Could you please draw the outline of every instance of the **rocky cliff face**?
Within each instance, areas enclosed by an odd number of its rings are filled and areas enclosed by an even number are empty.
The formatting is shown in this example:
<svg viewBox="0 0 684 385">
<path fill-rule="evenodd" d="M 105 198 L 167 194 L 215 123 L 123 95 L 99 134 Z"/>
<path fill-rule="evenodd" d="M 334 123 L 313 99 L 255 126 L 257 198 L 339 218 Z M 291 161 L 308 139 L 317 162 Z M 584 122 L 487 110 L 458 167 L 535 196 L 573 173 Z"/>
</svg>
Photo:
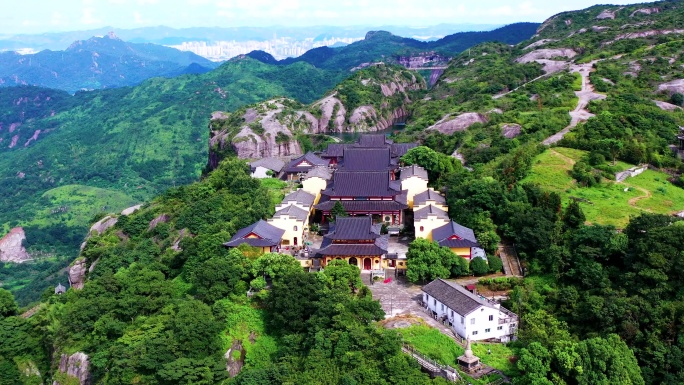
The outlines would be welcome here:
<svg viewBox="0 0 684 385">
<path fill-rule="evenodd" d="M 70 268 L 68 273 L 69 281 L 70 286 L 75 290 L 79 290 L 83 288 L 85 281 L 87 269 L 86 264 L 86 260 L 83 256 L 74 261 Z"/>
<path fill-rule="evenodd" d="M 380 64 L 359 72 L 339 86 L 327 96 L 307 106 L 285 98 L 274 99 L 244 109 L 232 114 L 217 112 L 213 114 L 210 126 L 209 159 L 208 169 L 215 168 L 226 153 L 233 152 L 241 158 L 286 157 L 298 156 L 303 153 L 296 136 L 302 134 L 316 134 L 348 132 L 371 132 L 385 130 L 397 122 L 406 119 L 408 115 L 408 105 L 413 102 L 412 91 L 426 88 L 425 81 L 413 72 Z"/>
<path fill-rule="evenodd" d="M 23 246 L 23 242 L 27 239 L 26 238 L 23 228 L 19 227 L 13 229 L 0 240 L 0 261 L 5 262 L 10 262 L 21 263 L 31 258 Z"/>
<path fill-rule="evenodd" d="M 89 356 L 81 352 L 78 352 L 71 355 L 63 354 L 60 356 L 60 360 L 58 370 L 54 377 L 53 385 L 70 385 L 74 384 L 85 385 L 90 385 L 91 381 L 89 369 Z"/>
</svg>

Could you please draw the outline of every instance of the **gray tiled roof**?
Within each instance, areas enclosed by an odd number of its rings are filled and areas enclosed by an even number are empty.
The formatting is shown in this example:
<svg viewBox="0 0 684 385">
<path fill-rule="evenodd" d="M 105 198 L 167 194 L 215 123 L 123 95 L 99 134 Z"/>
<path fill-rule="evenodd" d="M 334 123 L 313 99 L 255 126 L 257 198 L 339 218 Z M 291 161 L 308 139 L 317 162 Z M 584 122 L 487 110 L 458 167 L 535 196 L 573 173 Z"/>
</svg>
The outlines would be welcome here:
<svg viewBox="0 0 684 385">
<path fill-rule="evenodd" d="M 333 143 L 328 145 L 326 151 L 321 154 L 321 157 L 342 157 L 344 154 L 345 147 L 346 148 L 351 146 L 351 144 Z"/>
<path fill-rule="evenodd" d="M 418 206 L 423 204 L 429 201 L 433 201 L 437 204 L 446 204 L 446 200 L 444 196 L 432 189 L 429 189 L 426 191 L 415 195 L 413 200 L 414 202 L 414 206 Z"/>
<path fill-rule="evenodd" d="M 418 146 L 418 144 L 416 143 L 392 143 L 391 148 L 392 156 L 398 158 L 406 154 L 409 150 Z"/>
<path fill-rule="evenodd" d="M 407 167 L 401 168 L 400 179 L 402 181 L 411 177 L 418 177 L 427 181 L 428 179 L 428 173 L 425 169 L 420 166 L 416 165 L 412 165 Z"/>
<path fill-rule="evenodd" d="M 263 220 L 261 220 L 247 227 L 241 229 L 232 237 L 230 241 L 224 244 L 224 246 L 231 247 L 236 247 L 241 244 L 246 243 L 252 246 L 259 247 L 278 246 L 285 231 L 270 224 Z M 244 238 L 247 236 L 252 233 L 254 233 L 261 238 Z"/>
<path fill-rule="evenodd" d="M 360 135 L 359 139 L 356 145 L 360 147 L 385 147 L 392 143 L 384 135 L 378 134 L 364 134 Z"/>
<path fill-rule="evenodd" d="M 463 226 L 453 221 L 449 223 L 433 230 L 432 235 L 433 240 L 437 242 L 442 246 L 451 247 L 480 247 L 472 229 Z"/>
<path fill-rule="evenodd" d="M 307 217 L 308 217 L 309 213 L 308 211 L 301 208 L 293 205 L 288 206 L 275 212 L 273 216 L 274 217 L 288 216 L 294 218 L 300 221 L 306 221 Z"/>
<path fill-rule="evenodd" d="M 436 217 L 448 220 L 449 219 L 448 215 L 445 211 L 438 207 L 431 205 L 425 207 L 418 210 L 414 211 L 414 220 L 427 219 L 429 215 L 438 216 Z"/>
<path fill-rule="evenodd" d="M 285 164 L 283 161 L 277 158 L 271 158 L 264 158 L 250 163 L 250 167 L 253 172 L 257 167 L 263 167 L 273 171 L 277 173 L 281 171 Z"/>
<path fill-rule="evenodd" d="M 494 308 L 491 304 L 457 284 L 440 279 L 437 279 L 424 286 L 422 290 L 445 305 L 450 309 L 462 316 L 465 316 L 482 306 Z"/>
<path fill-rule="evenodd" d="M 409 207 L 404 203 L 398 202 L 394 200 L 390 201 L 374 201 L 370 200 L 358 201 L 343 200 L 339 201 L 348 213 L 365 212 L 385 212 L 400 211 Z M 318 204 L 314 208 L 325 212 L 329 212 L 337 201 L 329 200 Z"/>
<path fill-rule="evenodd" d="M 329 196 L 348 197 L 379 197 L 394 196 L 401 193 L 390 188 L 390 178 L 389 171 L 363 171 L 353 172 L 338 170 L 333 177 L 333 183 L 322 193 Z"/>
<path fill-rule="evenodd" d="M 296 191 L 289 194 L 284 197 L 281 203 L 286 204 L 289 202 L 296 202 L 306 207 L 311 207 L 311 206 L 315 200 L 315 195 L 309 193 L 301 189 L 296 190 Z"/>
<path fill-rule="evenodd" d="M 377 148 L 355 147 L 349 147 L 344 150 L 344 158 L 342 166 L 343 169 L 349 171 L 382 171 L 392 168 L 390 152 L 389 148 Z"/>
<path fill-rule="evenodd" d="M 325 180 L 330 180 L 332 177 L 332 173 L 329 168 L 330 167 L 322 166 L 316 166 L 306 173 L 306 174 L 303 179 L 305 180 L 310 178 L 317 177 L 318 177 Z"/>
<path fill-rule="evenodd" d="M 312 167 L 319 166 L 329 166 L 329 160 L 325 160 L 319 157 L 312 152 L 308 152 L 300 157 L 293 160 L 285 167 L 284 171 L 289 173 L 304 172 L 308 172 Z M 304 161 L 308 162 L 311 166 L 303 166 L 299 165 Z"/>
<path fill-rule="evenodd" d="M 340 240 L 371 240 L 380 237 L 373 230 L 372 218 L 369 216 L 358 216 L 354 217 L 337 217 L 335 223 L 335 229 L 325 236 L 324 238 Z"/>
</svg>

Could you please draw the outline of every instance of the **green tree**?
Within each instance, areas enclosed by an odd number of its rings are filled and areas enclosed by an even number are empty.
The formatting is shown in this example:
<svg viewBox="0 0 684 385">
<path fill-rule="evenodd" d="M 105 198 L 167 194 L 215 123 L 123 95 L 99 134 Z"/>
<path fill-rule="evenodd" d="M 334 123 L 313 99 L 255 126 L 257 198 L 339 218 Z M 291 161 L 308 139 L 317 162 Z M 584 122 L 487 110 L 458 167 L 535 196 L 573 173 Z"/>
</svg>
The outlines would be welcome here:
<svg viewBox="0 0 684 385">
<path fill-rule="evenodd" d="M 470 263 L 470 268 L 472 272 L 475 276 L 482 276 L 488 274 L 490 270 L 486 260 L 483 258 L 478 258 L 473 258 Z"/>
<path fill-rule="evenodd" d="M 360 275 L 360 270 L 356 265 L 352 265 L 343 260 L 334 260 L 327 264 L 322 274 L 328 279 L 328 286 L 332 289 L 348 290 L 352 293 L 354 293 L 363 286 Z"/>
<path fill-rule="evenodd" d="M 252 264 L 251 271 L 253 276 L 267 276 L 273 279 L 279 278 L 293 271 L 302 271 L 301 264 L 291 255 L 276 253 L 266 253 L 256 259 Z"/>
<path fill-rule="evenodd" d="M 17 314 L 18 307 L 11 292 L 5 289 L 0 288 L 0 318 L 12 316 Z"/>
<path fill-rule="evenodd" d="M 577 200 L 574 199 L 569 202 L 568 206 L 564 210 L 562 219 L 566 229 L 576 229 L 583 225 L 586 220 L 586 218 Z"/>
<path fill-rule="evenodd" d="M 498 256 L 492 255 L 488 255 L 487 258 L 488 265 L 489 267 L 489 271 L 492 273 L 497 273 L 502 271 L 503 269 L 503 264 L 502 260 Z"/>
<path fill-rule="evenodd" d="M 444 266 L 445 259 L 450 261 L 452 257 L 446 254 L 447 253 L 454 255 L 448 248 L 442 248 L 435 242 L 420 238 L 413 241 L 410 245 L 406 255 L 407 259 L 407 278 L 412 282 L 428 282 L 438 278 L 447 278 L 451 276 L 450 266 Z"/>
<path fill-rule="evenodd" d="M 341 202 L 337 200 L 331 209 L 330 214 L 330 221 L 333 222 L 335 221 L 337 217 L 345 217 L 349 216 Z"/>
</svg>

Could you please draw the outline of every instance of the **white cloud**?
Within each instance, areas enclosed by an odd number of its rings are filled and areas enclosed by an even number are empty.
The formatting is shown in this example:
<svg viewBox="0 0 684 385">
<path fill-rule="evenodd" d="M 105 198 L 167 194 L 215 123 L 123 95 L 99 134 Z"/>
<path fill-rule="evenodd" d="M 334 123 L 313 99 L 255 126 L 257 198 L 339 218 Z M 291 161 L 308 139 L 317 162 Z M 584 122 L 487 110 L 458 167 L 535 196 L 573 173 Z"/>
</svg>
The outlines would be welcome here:
<svg viewBox="0 0 684 385">
<path fill-rule="evenodd" d="M 84 24 L 89 25 L 98 24 L 102 21 L 101 20 L 95 17 L 94 12 L 95 14 L 95 10 L 92 8 L 84 8 L 82 11 L 81 23 Z"/>
</svg>

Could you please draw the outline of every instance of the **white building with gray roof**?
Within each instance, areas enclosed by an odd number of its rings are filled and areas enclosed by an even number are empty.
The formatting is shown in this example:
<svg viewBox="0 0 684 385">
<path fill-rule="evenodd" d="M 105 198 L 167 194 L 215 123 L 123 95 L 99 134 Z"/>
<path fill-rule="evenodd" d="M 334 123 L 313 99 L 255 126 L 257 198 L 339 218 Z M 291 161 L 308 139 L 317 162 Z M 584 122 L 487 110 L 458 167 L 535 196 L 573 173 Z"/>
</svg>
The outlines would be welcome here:
<svg viewBox="0 0 684 385">
<path fill-rule="evenodd" d="M 436 319 L 451 327 L 454 332 L 463 338 L 468 338 L 472 340 L 494 340 L 502 342 L 508 342 L 515 339 L 518 325 L 518 316 L 498 304 L 471 292 L 462 286 L 442 279 L 436 279 L 423 287 L 423 304 L 428 312 L 432 314 Z"/>
</svg>

